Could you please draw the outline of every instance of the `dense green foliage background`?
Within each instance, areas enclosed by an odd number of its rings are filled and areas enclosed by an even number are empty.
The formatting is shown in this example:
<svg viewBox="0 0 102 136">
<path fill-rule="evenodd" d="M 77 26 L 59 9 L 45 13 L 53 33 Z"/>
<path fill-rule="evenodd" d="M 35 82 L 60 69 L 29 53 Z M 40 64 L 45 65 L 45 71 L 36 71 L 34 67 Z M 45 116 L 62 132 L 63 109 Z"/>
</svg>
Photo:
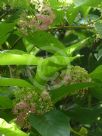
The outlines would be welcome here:
<svg viewBox="0 0 102 136">
<path fill-rule="evenodd" d="M 53 136 L 102 136 L 102 62 L 102 0 L 43 0 L 0 0 L 0 135 L 3 136 Z"/>
</svg>

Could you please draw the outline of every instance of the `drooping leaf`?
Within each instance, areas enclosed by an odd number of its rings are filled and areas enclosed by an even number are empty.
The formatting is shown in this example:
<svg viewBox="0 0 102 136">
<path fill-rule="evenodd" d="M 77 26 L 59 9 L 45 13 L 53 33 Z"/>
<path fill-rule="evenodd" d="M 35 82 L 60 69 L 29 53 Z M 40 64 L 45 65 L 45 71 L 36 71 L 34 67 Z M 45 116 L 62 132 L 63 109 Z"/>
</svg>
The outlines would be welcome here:
<svg viewBox="0 0 102 136">
<path fill-rule="evenodd" d="M 89 37 L 77 43 L 73 44 L 65 49 L 66 52 L 68 56 L 72 56 L 73 54 L 73 52 L 78 51 L 83 48 L 84 48 L 86 44 L 87 44 L 90 39 Z"/>
<path fill-rule="evenodd" d="M 91 92 L 92 95 L 96 98 L 100 100 L 102 100 L 102 82 L 98 81 L 96 82 L 95 80 L 95 86 L 91 88 L 90 92 Z"/>
<path fill-rule="evenodd" d="M 11 109 L 13 105 L 12 103 L 12 99 L 11 101 L 10 98 L 6 96 L 1 96 L 0 94 L 0 108 L 5 109 Z"/>
<path fill-rule="evenodd" d="M 96 86 L 92 87 L 91 92 L 94 96 L 95 97 L 102 100 L 102 65 L 101 65 L 99 66 L 95 69 L 95 70 L 90 73 L 91 78 L 94 80 L 95 84 L 95 85 Z"/>
<path fill-rule="evenodd" d="M 99 66 L 95 69 L 95 70 L 90 73 L 91 78 L 96 81 L 101 81 L 102 83 L 102 65 L 101 65 Z"/>
<path fill-rule="evenodd" d="M 89 87 L 95 86 L 94 85 L 94 84 L 90 82 L 91 83 L 77 83 L 69 85 L 63 86 L 59 88 L 57 88 L 53 90 L 52 90 L 50 94 L 51 94 L 52 101 L 55 103 L 67 96 L 69 95 L 69 96 L 74 93 L 74 92 L 79 90 L 82 89 Z"/>
<path fill-rule="evenodd" d="M 63 113 L 59 111 L 55 110 L 53 111 L 51 111 L 41 116 L 36 116 L 38 115 L 31 114 L 29 118 L 30 123 L 34 129 L 35 128 L 42 136 L 70 136 L 70 131 L 69 118 Z"/>
<path fill-rule="evenodd" d="M 8 122 L 12 120 L 14 117 L 14 115 L 10 109 L 5 109 L 7 110 L 1 110 L 0 113 L 0 118 L 2 118 Z"/>
<path fill-rule="evenodd" d="M 0 77 L 0 86 L 13 86 L 26 87 L 32 87 L 32 85 L 26 81 L 21 79 L 14 78 L 10 78 Z"/>
<path fill-rule="evenodd" d="M 85 124 L 90 124 L 96 121 L 97 119 L 100 115 L 102 111 L 102 108 L 92 107 L 93 108 L 84 107 L 76 106 L 71 109 L 67 111 L 68 116 L 77 121 Z"/>
<path fill-rule="evenodd" d="M 18 129 L 16 125 L 12 123 L 12 124 L 7 123 L 4 119 L 0 118 L 0 133 L 1 135 L 10 136 L 27 136 L 29 135 L 25 133 L 19 129 Z"/>
<path fill-rule="evenodd" d="M 14 28 L 14 23 L 0 23 L 0 45 L 4 43 L 7 39 L 10 34 L 10 33 Z"/>
<path fill-rule="evenodd" d="M 52 53 L 60 52 L 58 51 L 65 48 L 63 44 L 57 39 L 49 33 L 42 31 L 37 31 L 35 32 L 30 34 L 26 37 L 26 41 L 30 42 L 29 43 L 29 44 L 33 44 L 34 46 L 39 48 L 43 50 L 45 50 Z"/>
</svg>

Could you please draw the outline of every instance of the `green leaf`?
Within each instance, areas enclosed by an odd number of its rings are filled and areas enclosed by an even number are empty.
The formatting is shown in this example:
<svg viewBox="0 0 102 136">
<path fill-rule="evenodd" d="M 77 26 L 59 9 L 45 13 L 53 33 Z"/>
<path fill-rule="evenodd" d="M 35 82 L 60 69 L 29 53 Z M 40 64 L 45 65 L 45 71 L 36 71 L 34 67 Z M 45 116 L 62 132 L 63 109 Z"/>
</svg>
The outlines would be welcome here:
<svg viewBox="0 0 102 136">
<path fill-rule="evenodd" d="M 52 53 L 60 52 L 58 51 L 65 48 L 63 44 L 56 38 L 49 33 L 42 31 L 37 31 L 35 32 L 30 34 L 26 37 L 26 41 L 30 42 L 29 43 L 29 44 L 33 44 L 34 46 L 39 48 L 43 50 L 45 50 Z"/>
<path fill-rule="evenodd" d="M 63 113 L 59 111 L 55 110 L 53 111 L 51 111 L 41 116 L 36 116 L 38 115 L 31 114 L 29 118 L 30 123 L 34 129 L 35 128 L 42 136 L 70 136 L 70 131 L 69 118 Z"/>
<path fill-rule="evenodd" d="M 1 110 L 0 113 L 0 118 L 2 118 L 6 120 L 8 122 L 10 122 L 13 118 L 14 120 L 14 115 L 12 111 L 13 110 L 7 109 L 3 110 Z"/>
<path fill-rule="evenodd" d="M 2 4 L 6 4 L 14 7 L 27 8 L 29 5 L 29 1 L 27 0 L 21 0 L 23 1 L 19 0 L 1 0 Z"/>
<path fill-rule="evenodd" d="M 28 54 L 24 53 L 26 54 L 11 53 L 7 53 L 3 52 L 5 53 L 1 52 L 0 55 L 0 65 L 38 65 L 39 62 L 42 61 L 42 58 L 36 57 L 34 55 Z"/>
<path fill-rule="evenodd" d="M 3 44 L 7 39 L 10 34 L 10 33 L 14 28 L 14 23 L 0 23 L 0 44 Z"/>
<path fill-rule="evenodd" d="M 13 78 L 8 78 L 0 77 L 0 86 L 13 86 L 26 87 L 32 87 L 32 85 L 26 81 L 21 79 Z"/>
<path fill-rule="evenodd" d="M 37 71 L 35 77 L 34 81 L 35 79 L 35 85 L 36 87 L 36 83 L 42 85 L 43 85 L 48 81 L 54 76 L 55 73 L 56 75 L 56 71 L 57 72 L 68 65 L 70 65 L 70 64 L 73 60 L 77 58 L 77 56 L 73 57 L 67 57 L 55 55 L 54 56 L 47 58 L 41 63 L 40 62 L 37 68 Z"/>
<path fill-rule="evenodd" d="M 54 9 L 59 9 L 60 7 L 64 7 L 69 6 L 70 2 L 71 4 L 70 0 L 69 1 L 65 0 L 48 0 L 49 3 L 53 10 Z"/>
<path fill-rule="evenodd" d="M 89 1 L 91 0 L 82 0 L 84 1 L 80 0 L 73 0 L 74 4 L 79 7 L 80 6 L 84 6 L 88 5 L 86 6 L 97 7 L 100 3 L 101 5 L 102 1 L 100 0 L 96 1 L 98 0 Z"/>
<path fill-rule="evenodd" d="M 47 2 L 49 2 L 51 7 L 54 9 L 56 9 L 60 7 L 62 3 L 61 3 L 57 0 L 50 0 Z"/>
<path fill-rule="evenodd" d="M 56 64 L 57 67 L 57 65 L 60 66 L 67 66 L 67 65 L 71 63 L 69 62 L 71 62 L 76 58 L 80 56 L 71 57 L 65 56 L 55 55 L 49 58 L 48 59 L 48 63 L 49 65 L 54 64 Z"/>
<path fill-rule="evenodd" d="M 79 7 L 75 7 L 74 5 L 71 5 L 67 11 L 66 14 L 67 19 L 70 24 L 72 24 L 75 19 L 77 16 L 79 11 Z"/>
<path fill-rule="evenodd" d="M 11 89 L 8 87 L 0 87 L 0 95 L 6 96 L 10 96 L 12 93 L 12 89 Z"/>
<path fill-rule="evenodd" d="M 4 36 L 8 33 L 13 30 L 14 26 L 14 23 L 6 23 L 2 22 L 4 23 L 0 23 L 0 39 L 3 35 Z"/>
<path fill-rule="evenodd" d="M 92 107 L 94 108 L 90 108 L 84 107 L 76 106 L 72 108 L 73 109 L 68 110 L 67 115 L 72 118 L 72 119 L 81 122 L 79 123 L 87 124 L 91 124 L 97 120 L 97 119 L 100 115 L 102 111 L 102 108 Z"/>
<path fill-rule="evenodd" d="M 88 14 L 90 10 L 90 8 L 95 7 L 100 7 L 100 6 L 102 3 L 102 1 L 100 0 L 96 1 L 98 0 L 89 1 L 91 0 L 73 0 L 73 4 L 72 4 L 68 7 L 67 14 L 66 13 L 68 21 L 71 25 L 75 19 L 78 15 L 79 11 L 80 12 L 85 16 L 88 15 Z"/>
<path fill-rule="evenodd" d="M 96 98 L 100 100 L 102 100 L 102 82 L 96 81 L 95 82 L 95 86 L 91 88 L 90 92 L 91 92 L 92 95 Z"/>
<path fill-rule="evenodd" d="M 89 42 L 90 38 L 89 37 L 83 40 L 81 40 L 81 41 L 74 44 L 73 44 L 65 49 L 65 53 L 66 52 L 68 56 L 73 56 L 73 53 L 76 51 L 78 51 L 85 47 L 88 42 Z"/>
<path fill-rule="evenodd" d="M 65 21 L 64 17 L 65 19 L 65 11 L 63 10 L 55 10 L 57 9 L 54 10 L 55 18 L 53 24 L 51 26 L 59 25 L 63 25 Z"/>
<path fill-rule="evenodd" d="M 35 84 L 33 85 L 37 86 L 37 84 L 39 88 L 40 86 L 41 85 L 45 85 L 47 81 L 49 81 L 54 74 L 62 67 L 58 66 L 60 67 L 57 66 L 49 65 L 47 60 L 44 61 L 38 65 L 36 73 L 34 80 Z"/>
<path fill-rule="evenodd" d="M 82 0 L 84 1 L 80 0 L 73 0 L 74 3 L 76 7 L 77 7 L 81 6 L 87 3 L 89 1 L 87 0 Z"/>
<path fill-rule="evenodd" d="M 98 66 L 95 70 L 90 73 L 91 78 L 95 81 L 101 81 L 102 83 L 102 65 L 101 65 L 99 66 Z"/>
<path fill-rule="evenodd" d="M 98 62 L 102 57 L 102 48 L 101 48 L 99 49 L 98 49 L 97 53 L 94 53 L 94 55 Z"/>
<path fill-rule="evenodd" d="M 0 118 L 0 133 L 1 135 L 10 136 L 27 136 L 29 135 L 25 133 L 19 129 L 18 129 L 16 125 L 12 123 L 12 124 L 7 123 L 4 119 Z"/>
<path fill-rule="evenodd" d="M 10 98 L 6 96 L 1 96 L 0 94 L 0 108 L 7 109 L 11 109 L 13 105 L 12 103 L 12 99 L 11 101 Z"/>
<path fill-rule="evenodd" d="M 102 0 L 98 0 L 97 2 L 97 0 L 93 0 L 92 2 L 89 0 L 87 0 L 87 3 L 85 3 L 89 6 L 94 7 L 100 7 L 101 3 L 102 5 Z"/>
<path fill-rule="evenodd" d="M 63 98 L 69 95 L 70 96 L 72 94 L 74 94 L 72 93 L 81 89 L 84 89 L 85 88 L 94 86 L 94 84 L 90 82 L 91 83 L 77 83 L 69 85 L 63 86 L 59 88 L 52 90 L 50 94 L 51 94 L 52 101 L 55 103 L 62 99 Z"/>
<path fill-rule="evenodd" d="M 96 86 L 92 87 L 91 92 L 93 96 L 101 100 L 102 100 L 102 65 L 101 65 L 99 66 L 98 66 L 95 70 L 90 73 L 91 78 L 94 80 L 95 84 L 95 85 Z"/>
<path fill-rule="evenodd" d="M 13 50 L 8 50 L 0 51 L 0 53 L 6 53 L 15 54 L 22 55 L 20 54 L 25 54 L 25 52 L 21 50 L 11 49 Z"/>
<path fill-rule="evenodd" d="M 102 21 L 100 22 L 96 22 L 95 25 L 96 32 L 102 37 Z"/>
</svg>

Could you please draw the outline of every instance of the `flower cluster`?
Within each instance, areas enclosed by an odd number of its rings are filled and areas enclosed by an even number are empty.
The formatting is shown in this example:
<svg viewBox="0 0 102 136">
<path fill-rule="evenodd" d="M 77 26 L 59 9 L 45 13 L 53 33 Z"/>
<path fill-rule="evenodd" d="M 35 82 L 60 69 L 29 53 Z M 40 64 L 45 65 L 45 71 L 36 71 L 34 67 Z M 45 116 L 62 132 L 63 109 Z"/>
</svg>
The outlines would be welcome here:
<svg viewBox="0 0 102 136">
<path fill-rule="evenodd" d="M 91 82 L 91 78 L 89 76 L 88 72 L 83 68 L 79 66 L 72 66 L 64 70 L 62 70 L 62 71 L 55 80 L 54 80 L 50 83 L 55 87 L 53 88 L 57 87 L 61 87 L 62 85 L 66 85 L 70 84 L 79 83 Z"/>
<path fill-rule="evenodd" d="M 49 29 L 48 28 L 53 22 L 55 18 L 55 16 L 51 8 L 47 6 L 44 6 L 41 11 L 40 13 L 36 14 L 36 19 L 34 24 L 36 29 L 43 30 Z"/>
<path fill-rule="evenodd" d="M 29 114 L 30 113 L 35 113 L 36 115 L 43 114 L 53 109 L 53 104 L 50 97 L 49 93 L 46 91 L 41 92 L 43 93 L 39 93 L 34 90 L 30 89 L 25 89 L 23 88 L 22 90 L 15 92 L 15 97 L 14 104 L 13 113 L 17 116 L 16 119 L 16 123 L 20 125 L 23 128 L 28 128 L 30 127 L 28 121 L 27 122 L 27 118 Z"/>
<path fill-rule="evenodd" d="M 35 15 L 27 15 L 27 13 L 24 13 L 22 14 L 19 22 L 18 25 L 21 31 L 22 32 L 26 34 L 28 34 L 26 33 L 30 30 L 31 32 L 33 29 L 36 30 L 47 30 L 49 27 L 53 22 L 55 18 L 55 15 L 51 8 L 48 6 L 44 5 L 40 10 L 35 13 Z"/>
</svg>

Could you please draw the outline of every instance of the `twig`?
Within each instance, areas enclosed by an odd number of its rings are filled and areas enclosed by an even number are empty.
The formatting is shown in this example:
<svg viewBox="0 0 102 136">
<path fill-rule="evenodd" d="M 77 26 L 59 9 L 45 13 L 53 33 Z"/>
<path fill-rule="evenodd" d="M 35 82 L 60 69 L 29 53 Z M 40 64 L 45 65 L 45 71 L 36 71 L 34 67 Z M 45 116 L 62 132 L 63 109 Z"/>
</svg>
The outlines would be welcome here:
<svg viewBox="0 0 102 136">
<path fill-rule="evenodd" d="M 8 65 L 10 76 L 10 78 L 13 78 L 12 69 L 10 65 Z"/>
<path fill-rule="evenodd" d="M 75 26 L 71 25 L 73 26 L 63 26 L 53 27 L 47 30 L 60 29 L 91 29 L 95 27 L 91 26 L 82 25 L 78 26 Z"/>
</svg>

